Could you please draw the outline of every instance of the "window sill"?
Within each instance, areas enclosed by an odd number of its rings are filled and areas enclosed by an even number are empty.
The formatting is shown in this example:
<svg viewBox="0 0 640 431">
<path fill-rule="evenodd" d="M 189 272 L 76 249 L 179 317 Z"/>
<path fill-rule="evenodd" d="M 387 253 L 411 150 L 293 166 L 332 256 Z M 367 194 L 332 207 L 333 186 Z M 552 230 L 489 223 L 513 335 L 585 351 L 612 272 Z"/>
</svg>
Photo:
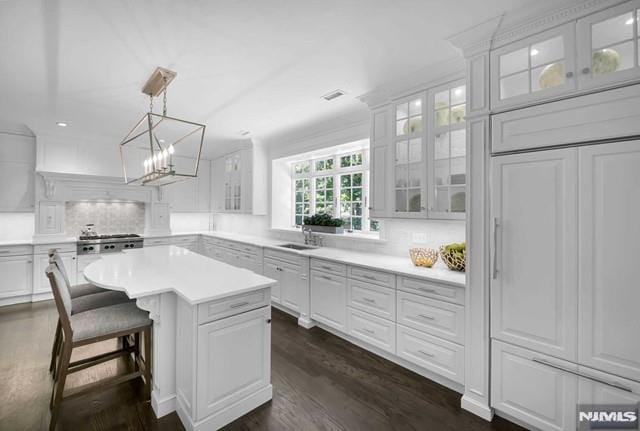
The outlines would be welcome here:
<svg viewBox="0 0 640 431">
<path fill-rule="evenodd" d="M 375 243 L 385 243 L 389 242 L 385 239 L 380 238 L 379 233 L 353 233 L 345 232 L 341 234 L 318 233 L 314 232 L 314 235 L 318 235 L 323 237 L 327 237 L 334 238 L 342 240 L 352 239 L 362 241 L 369 241 Z M 302 233 L 301 229 L 295 228 L 271 228 L 270 231 L 274 232 L 297 233 Z"/>
</svg>

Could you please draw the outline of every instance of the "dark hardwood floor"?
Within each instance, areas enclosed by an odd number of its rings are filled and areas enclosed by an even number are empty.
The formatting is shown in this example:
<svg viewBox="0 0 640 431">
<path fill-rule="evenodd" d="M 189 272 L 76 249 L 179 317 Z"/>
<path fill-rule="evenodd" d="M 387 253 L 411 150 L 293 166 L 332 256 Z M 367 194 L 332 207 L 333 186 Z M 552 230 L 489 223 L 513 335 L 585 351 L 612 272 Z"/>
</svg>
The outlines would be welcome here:
<svg viewBox="0 0 640 431">
<path fill-rule="evenodd" d="M 458 394 L 317 328 L 307 330 L 297 327 L 296 319 L 273 309 L 272 338 L 272 380 L 274 388 L 274 400 L 227 426 L 226 430 L 457 430 L 522 430 L 502 418 L 495 418 L 491 424 L 459 408 L 460 398 Z M 0 431 L 43 430 L 48 429 L 51 385 L 48 369 L 49 356 L 57 315 L 52 302 L 0 307 Z M 141 402 L 141 383 L 131 382 L 96 395 L 73 400 L 64 405 L 58 430 L 184 430 L 175 413 L 157 420 L 148 402 Z M 115 360 L 70 376 L 69 387 L 76 386 L 117 372 L 128 365 L 122 360 Z M 90 354 L 112 347 L 107 344 L 91 348 Z M 90 352 L 86 349 L 79 357 Z"/>
</svg>

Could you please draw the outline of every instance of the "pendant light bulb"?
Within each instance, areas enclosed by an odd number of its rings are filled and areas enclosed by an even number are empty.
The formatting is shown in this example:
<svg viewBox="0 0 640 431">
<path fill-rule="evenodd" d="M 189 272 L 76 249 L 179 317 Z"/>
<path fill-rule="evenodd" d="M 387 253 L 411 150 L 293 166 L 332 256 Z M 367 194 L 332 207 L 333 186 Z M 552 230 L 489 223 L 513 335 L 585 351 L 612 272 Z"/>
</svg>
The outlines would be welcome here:
<svg viewBox="0 0 640 431">
<path fill-rule="evenodd" d="M 175 151 L 173 144 L 171 144 L 168 149 L 169 153 L 169 154 L 173 155 Z"/>
</svg>

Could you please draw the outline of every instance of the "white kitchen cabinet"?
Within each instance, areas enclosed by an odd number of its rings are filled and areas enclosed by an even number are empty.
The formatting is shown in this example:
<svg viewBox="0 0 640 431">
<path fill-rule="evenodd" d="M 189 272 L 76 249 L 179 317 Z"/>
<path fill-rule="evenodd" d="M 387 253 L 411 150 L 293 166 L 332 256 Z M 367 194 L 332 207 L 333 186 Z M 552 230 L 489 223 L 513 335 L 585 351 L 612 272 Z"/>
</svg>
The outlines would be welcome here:
<svg viewBox="0 0 640 431">
<path fill-rule="evenodd" d="M 47 254 L 34 254 L 33 277 L 33 295 L 44 294 L 49 294 L 52 292 L 49 280 L 44 272 L 49 264 L 49 258 Z M 77 283 L 77 258 L 75 252 L 65 252 L 60 254 L 61 259 L 66 271 L 70 283 L 73 285 Z M 55 245 L 51 245 L 52 249 Z"/>
<path fill-rule="evenodd" d="M 267 156 L 263 145 L 253 142 L 250 146 L 213 161 L 214 177 L 211 194 L 213 201 L 212 207 L 218 212 L 239 213 L 247 213 L 257 215 L 265 215 L 267 210 Z"/>
<path fill-rule="evenodd" d="M 297 256 L 292 256 L 287 260 L 282 260 L 274 259 L 272 255 L 264 260 L 265 276 L 276 279 L 278 282 L 276 290 L 272 290 L 272 297 L 274 301 L 297 313 L 307 315 L 309 296 L 308 292 L 309 286 L 306 266 L 302 264 Z"/>
<path fill-rule="evenodd" d="M 389 217 L 391 214 L 391 204 L 388 197 L 390 193 L 389 182 L 392 174 L 391 127 L 391 109 L 389 105 L 372 111 L 370 163 L 370 180 L 369 205 L 370 217 Z"/>
<path fill-rule="evenodd" d="M 170 204 L 171 210 L 175 212 L 210 212 L 211 188 L 211 162 L 208 160 L 201 159 L 199 164 L 197 177 L 187 179 L 165 186 Z M 185 172 L 193 172 L 195 163 L 195 159 L 180 157 L 176 161 L 179 170 Z M 185 166 L 180 170 L 180 164 Z"/>
<path fill-rule="evenodd" d="M 310 276 L 311 318 L 328 326 L 346 333 L 346 314 L 347 309 L 346 294 L 347 289 L 345 277 L 335 275 L 315 270 L 312 270 Z"/>
<path fill-rule="evenodd" d="M 640 14 L 640 0 L 632 0 L 578 20 L 577 25 L 578 57 L 578 74 L 580 87 L 586 89 L 613 83 L 620 83 L 640 78 L 640 63 L 638 56 L 640 46 L 638 18 Z"/>
<path fill-rule="evenodd" d="M 196 386 L 197 395 L 196 420 L 201 420 L 234 404 L 246 397 L 255 393 L 270 384 L 270 369 L 271 333 L 270 329 L 271 313 L 269 306 L 199 326 L 197 340 L 197 370 L 198 382 Z"/>
<path fill-rule="evenodd" d="M 492 108 L 499 108 L 532 102 L 570 92 L 576 88 L 575 51 L 575 23 L 568 23 L 562 26 L 535 35 L 492 51 L 491 56 L 491 92 Z"/>
<path fill-rule="evenodd" d="M 0 282 L 0 298 L 6 298 L 24 295 L 32 294 L 33 256 L 31 255 L 6 256 L 0 255 L 0 274 L 2 274 Z"/>
<path fill-rule="evenodd" d="M 638 333 L 640 326 L 640 290 L 638 286 L 640 271 L 638 260 L 640 253 L 640 141 L 633 141 L 584 147 L 579 149 L 580 164 L 579 223 L 580 228 L 579 259 L 580 286 L 579 301 L 579 360 L 582 364 L 640 382 L 640 342 Z"/>
<path fill-rule="evenodd" d="M 566 431 L 575 429 L 578 377 L 571 373 L 578 370 L 578 365 L 494 340 L 492 344 L 491 378 L 491 406 L 500 412 L 519 420 L 536 429 L 548 431 Z M 572 371 L 567 373 L 562 368 Z"/>
<path fill-rule="evenodd" d="M 492 161 L 492 216 L 495 223 L 491 248 L 493 278 L 491 282 L 491 336 L 497 339 L 569 360 L 577 360 L 577 328 L 578 276 L 577 221 L 578 217 L 577 186 L 577 148 L 566 149 L 496 157 Z"/>
<path fill-rule="evenodd" d="M 150 230 L 154 231 L 158 231 L 165 232 L 170 230 L 170 208 L 169 204 L 151 203 L 151 223 Z"/>
<path fill-rule="evenodd" d="M 631 405 L 636 404 L 640 404 L 640 383 L 585 367 L 579 367 L 579 373 L 586 377 L 578 377 L 578 403 L 583 404 L 597 404 L 601 405 L 614 404 L 626 404 Z"/>
<path fill-rule="evenodd" d="M 349 335 L 379 348 L 393 354 L 396 354 L 396 326 L 394 322 L 374 316 L 368 313 L 362 312 L 348 307 L 347 314 L 347 327 Z"/>
<path fill-rule="evenodd" d="M 278 281 L 281 277 L 278 262 L 270 260 L 265 260 L 264 263 L 263 275 L 269 278 L 274 279 Z M 271 298 L 273 302 L 280 303 L 281 301 L 281 284 L 279 281 L 276 285 L 272 286 L 271 291 Z"/>
</svg>

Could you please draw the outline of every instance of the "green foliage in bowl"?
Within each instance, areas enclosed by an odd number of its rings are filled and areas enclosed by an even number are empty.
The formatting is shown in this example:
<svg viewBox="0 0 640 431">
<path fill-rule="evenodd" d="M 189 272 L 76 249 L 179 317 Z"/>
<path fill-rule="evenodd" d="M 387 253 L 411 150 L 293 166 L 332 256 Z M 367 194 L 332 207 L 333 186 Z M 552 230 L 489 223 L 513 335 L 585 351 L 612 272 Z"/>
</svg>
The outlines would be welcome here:
<svg viewBox="0 0 640 431">
<path fill-rule="evenodd" d="M 330 214 L 322 213 L 318 213 L 320 214 L 315 214 L 311 216 L 304 217 L 303 221 L 304 225 L 325 226 L 339 227 L 343 226 L 344 222 L 343 220 L 338 218 L 333 218 Z"/>
</svg>

